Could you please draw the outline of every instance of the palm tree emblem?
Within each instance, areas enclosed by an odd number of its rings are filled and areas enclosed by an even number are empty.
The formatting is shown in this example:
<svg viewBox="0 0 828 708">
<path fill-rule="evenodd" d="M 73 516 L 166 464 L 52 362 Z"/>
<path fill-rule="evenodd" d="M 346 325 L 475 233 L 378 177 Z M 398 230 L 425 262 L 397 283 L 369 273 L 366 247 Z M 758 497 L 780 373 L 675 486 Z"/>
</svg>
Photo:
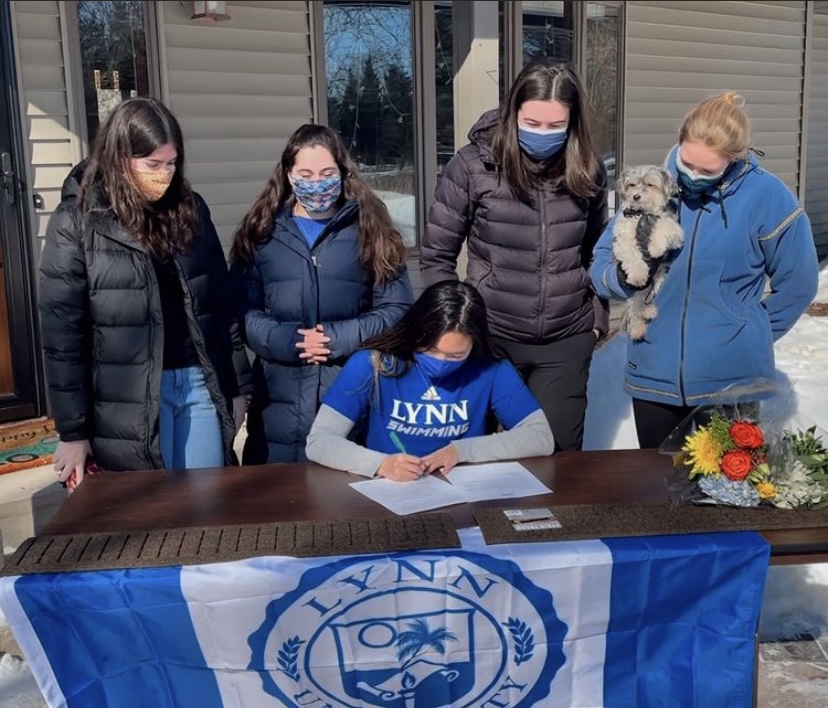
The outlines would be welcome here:
<svg viewBox="0 0 828 708">
<path fill-rule="evenodd" d="M 440 627 L 432 631 L 425 619 L 419 618 L 408 624 L 408 629 L 399 634 L 396 643 L 398 650 L 398 659 L 402 664 L 401 668 L 405 670 L 420 654 L 430 649 L 440 654 L 445 654 L 447 642 L 457 641 L 457 637 L 445 627 Z"/>
</svg>

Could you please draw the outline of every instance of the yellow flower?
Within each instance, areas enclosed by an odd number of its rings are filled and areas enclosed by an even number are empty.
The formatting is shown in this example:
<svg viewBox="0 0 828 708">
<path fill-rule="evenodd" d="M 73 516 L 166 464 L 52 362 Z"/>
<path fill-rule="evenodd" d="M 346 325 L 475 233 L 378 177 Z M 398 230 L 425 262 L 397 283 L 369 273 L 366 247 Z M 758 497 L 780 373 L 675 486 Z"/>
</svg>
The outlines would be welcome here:
<svg viewBox="0 0 828 708">
<path fill-rule="evenodd" d="M 720 445 L 706 428 L 701 428 L 687 438 L 682 450 L 688 453 L 689 458 L 688 463 L 694 472 L 709 475 L 720 473 L 720 462 L 722 450 Z"/>
<path fill-rule="evenodd" d="M 763 481 L 756 486 L 756 489 L 761 499 L 773 499 L 777 494 L 776 488 L 772 482 L 767 481 Z"/>
</svg>

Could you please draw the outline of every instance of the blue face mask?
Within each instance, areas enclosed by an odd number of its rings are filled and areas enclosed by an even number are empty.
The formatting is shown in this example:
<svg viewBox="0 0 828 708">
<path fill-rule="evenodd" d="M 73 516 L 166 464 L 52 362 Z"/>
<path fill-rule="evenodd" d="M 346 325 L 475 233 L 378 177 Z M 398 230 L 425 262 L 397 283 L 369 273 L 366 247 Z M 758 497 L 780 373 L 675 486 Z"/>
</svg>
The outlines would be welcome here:
<svg viewBox="0 0 828 708">
<path fill-rule="evenodd" d="M 323 213 L 333 208 L 341 195 L 342 187 L 341 175 L 337 175 L 319 180 L 306 179 L 296 176 L 290 176 L 289 179 L 296 199 L 308 213 Z"/>
<path fill-rule="evenodd" d="M 545 131 L 518 125 L 518 139 L 520 146 L 527 155 L 538 160 L 546 160 L 556 155 L 565 145 L 568 135 L 568 128 L 549 131 Z"/>
<path fill-rule="evenodd" d="M 415 360 L 422 371 L 429 379 L 437 379 L 445 376 L 459 369 L 466 361 L 466 359 L 458 360 L 447 360 L 423 353 L 418 352 L 414 354 Z"/>
<path fill-rule="evenodd" d="M 682 162 L 678 152 L 676 156 L 677 181 L 683 192 L 690 195 L 699 196 L 706 193 L 721 182 L 727 167 L 716 175 L 706 176 L 697 176 Z"/>
</svg>

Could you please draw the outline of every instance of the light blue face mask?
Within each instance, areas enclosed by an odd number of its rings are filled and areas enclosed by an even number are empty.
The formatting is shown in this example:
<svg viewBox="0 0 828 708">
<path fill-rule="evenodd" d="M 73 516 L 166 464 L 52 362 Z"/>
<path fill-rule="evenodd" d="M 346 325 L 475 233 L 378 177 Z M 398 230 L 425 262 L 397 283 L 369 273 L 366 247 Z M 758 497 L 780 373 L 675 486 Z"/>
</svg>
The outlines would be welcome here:
<svg viewBox="0 0 828 708">
<path fill-rule="evenodd" d="M 466 359 L 458 360 L 452 360 L 444 359 L 423 353 L 418 352 L 414 354 L 417 364 L 425 375 L 431 379 L 437 379 L 445 376 L 457 370 L 465 363 Z"/>
<path fill-rule="evenodd" d="M 677 152 L 676 157 L 677 181 L 683 192 L 690 195 L 699 196 L 706 193 L 720 183 L 727 169 L 728 165 L 719 173 L 715 175 L 705 176 L 697 176 L 682 162 L 679 154 Z"/>
<path fill-rule="evenodd" d="M 518 139 L 520 146 L 527 155 L 538 160 L 546 160 L 556 155 L 565 145 L 568 135 L 568 127 L 549 131 L 536 129 L 518 125 Z"/>
</svg>

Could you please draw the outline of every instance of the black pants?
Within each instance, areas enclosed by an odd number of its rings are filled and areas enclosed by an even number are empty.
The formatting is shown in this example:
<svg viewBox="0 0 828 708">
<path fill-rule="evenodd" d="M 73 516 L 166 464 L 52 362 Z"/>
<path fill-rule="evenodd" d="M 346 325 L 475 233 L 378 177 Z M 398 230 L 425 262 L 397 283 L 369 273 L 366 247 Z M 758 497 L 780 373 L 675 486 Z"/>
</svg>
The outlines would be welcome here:
<svg viewBox="0 0 828 708">
<path fill-rule="evenodd" d="M 639 445 L 641 449 L 658 448 L 664 440 L 683 419 L 696 408 L 688 406 L 677 406 L 632 398 L 634 418 Z"/>
<path fill-rule="evenodd" d="M 556 450 L 580 450 L 583 444 L 584 424 L 587 401 L 587 379 L 596 341 L 595 333 L 585 332 L 559 341 L 536 345 L 519 343 L 495 337 L 495 344 L 517 367 L 531 392 L 537 398 L 553 432 Z"/>
<path fill-rule="evenodd" d="M 694 411 L 697 407 L 685 406 L 678 406 L 641 400 L 633 397 L 633 410 L 639 444 L 642 449 L 651 448 L 658 448 L 665 439 L 685 417 Z M 719 404 L 716 408 L 729 418 L 738 416 L 750 419 L 758 418 L 759 411 L 759 403 L 742 403 L 737 406 L 725 404 Z M 696 417 L 696 423 L 705 424 L 707 420 L 705 415 L 709 415 L 709 409 L 705 409 Z"/>
</svg>

